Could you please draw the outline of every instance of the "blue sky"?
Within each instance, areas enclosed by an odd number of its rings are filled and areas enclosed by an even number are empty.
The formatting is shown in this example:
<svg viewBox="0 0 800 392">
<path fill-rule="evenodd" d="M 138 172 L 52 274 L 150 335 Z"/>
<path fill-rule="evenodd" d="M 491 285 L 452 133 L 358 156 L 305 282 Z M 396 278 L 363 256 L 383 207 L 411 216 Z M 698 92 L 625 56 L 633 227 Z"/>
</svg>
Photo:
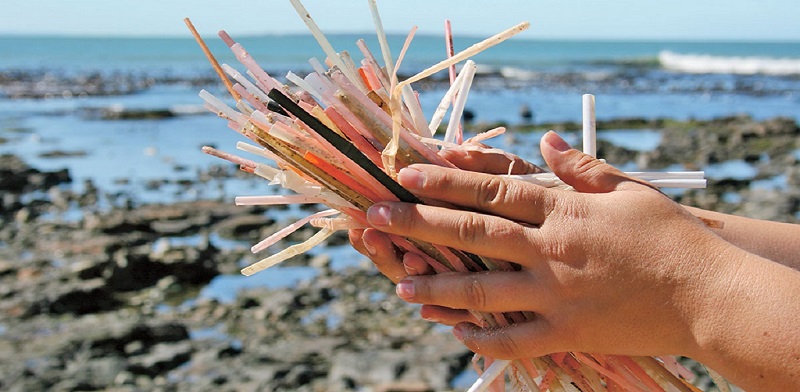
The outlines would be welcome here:
<svg viewBox="0 0 800 392">
<path fill-rule="evenodd" d="M 486 36 L 525 20 L 532 22 L 532 28 L 524 35 L 531 38 L 609 39 L 772 40 L 800 41 L 800 1 L 796 0 L 669 0 L 665 1 L 637 0 L 523 0 L 493 1 L 461 0 L 457 2 L 430 0 L 377 0 L 386 31 L 406 33 L 415 23 L 423 33 L 440 33 L 444 18 L 451 19 L 456 34 Z M 0 34 L 45 34 L 140 36 L 188 36 L 182 18 L 190 17 L 203 35 L 210 35 L 223 28 L 236 35 L 269 33 L 303 33 L 307 31 L 287 0 L 198 0 L 192 1 L 160 0 L 4 0 L 0 20 Z M 357 32 L 374 31 L 366 0 L 305 0 L 304 4 L 325 32 Z"/>
</svg>

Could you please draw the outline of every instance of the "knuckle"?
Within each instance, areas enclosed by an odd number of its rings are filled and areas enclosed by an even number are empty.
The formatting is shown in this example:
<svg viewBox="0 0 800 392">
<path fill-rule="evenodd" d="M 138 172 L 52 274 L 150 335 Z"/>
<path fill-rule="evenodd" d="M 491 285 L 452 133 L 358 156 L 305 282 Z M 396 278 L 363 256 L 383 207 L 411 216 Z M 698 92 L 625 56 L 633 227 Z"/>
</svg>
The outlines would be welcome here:
<svg viewBox="0 0 800 392">
<path fill-rule="evenodd" d="M 477 279 L 472 279 L 468 284 L 463 287 L 463 295 L 467 304 L 469 304 L 470 309 L 481 310 L 486 309 L 487 303 L 487 294 L 483 285 Z"/>
<path fill-rule="evenodd" d="M 476 194 L 476 206 L 482 210 L 490 210 L 502 203 L 505 199 L 508 192 L 508 184 L 500 178 L 493 176 L 480 182 Z"/>
<path fill-rule="evenodd" d="M 498 357 L 507 358 L 507 359 L 518 358 L 525 356 L 522 349 L 517 341 L 509 335 L 507 328 L 500 328 L 495 336 L 496 349 L 498 350 Z"/>
<path fill-rule="evenodd" d="M 485 225 L 483 221 L 474 214 L 465 212 L 459 215 L 456 222 L 458 237 L 462 246 L 478 243 L 480 241 L 485 237 Z"/>
<path fill-rule="evenodd" d="M 576 173 L 581 174 L 588 174 L 596 170 L 604 164 L 603 162 L 587 154 L 581 154 L 575 164 L 575 169 Z"/>
</svg>

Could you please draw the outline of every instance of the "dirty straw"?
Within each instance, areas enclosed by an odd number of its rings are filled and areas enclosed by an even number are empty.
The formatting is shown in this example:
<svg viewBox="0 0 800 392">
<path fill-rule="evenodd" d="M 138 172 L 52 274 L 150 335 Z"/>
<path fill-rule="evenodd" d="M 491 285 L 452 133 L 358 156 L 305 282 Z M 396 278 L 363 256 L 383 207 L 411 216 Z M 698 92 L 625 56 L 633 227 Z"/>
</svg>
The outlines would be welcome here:
<svg viewBox="0 0 800 392">
<path fill-rule="evenodd" d="M 273 254 L 243 269 L 244 275 L 251 275 L 319 245 L 335 231 L 368 227 L 365 212 L 373 203 L 388 200 L 422 203 L 393 179 L 397 170 L 416 162 L 455 167 L 437 153 L 442 148 L 484 148 L 475 144 L 463 143 L 461 118 L 477 66 L 470 58 L 528 28 L 528 22 L 521 23 L 471 46 L 459 53 L 452 52 L 451 23 L 446 22 L 443 57 L 440 62 L 403 81 L 398 80 L 397 70 L 417 28 L 412 28 L 397 59 L 391 56 L 375 0 L 368 0 L 382 53 L 376 57 L 361 39 L 356 43 L 363 58 L 358 61 L 347 51 L 337 52 L 299 0 L 289 0 L 326 55 L 323 61 L 309 59 L 313 71 L 302 77 L 290 72 L 286 77 L 290 84 L 284 84 L 263 70 L 241 44 L 221 30 L 219 35 L 236 57 L 242 68 L 217 62 L 189 20 L 184 20 L 231 95 L 223 100 L 205 91 L 199 92 L 207 108 L 228 122 L 228 127 L 244 136 L 249 142 L 239 142 L 236 147 L 251 158 L 246 158 L 205 146 L 203 152 L 237 163 L 244 170 L 293 192 L 285 196 L 250 196 L 236 198 L 237 205 L 263 205 L 317 203 L 328 207 L 283 229 L 253 246 L 252 252 L 261 252 L 308 223 L 321 229 L 311 238 Z M 631 357 L 582 353 L 558 353 L 536 358 L 508 361 L 477 357 L 473 362 L 480 376 L 470 391 L 501 390 L 510 387 L 516 390 L 551 391 L 692 391 L 696 389 L 681 378 L 688 373 L 671 357 Z M 513 269 L 512 265 L 454 249 L 391 235 L 394 245 L 406 252 L 413 252 L 428 262 L 436 272 Z M 452 70 L 451 85 L 430 119 L 426 120 L 412 84 L 445 69 Z M 632 174 L 657 186 L 705 187 L 703 172 L 660 173 L 637 172 Z M 584 100 L 584 146 L 588 153 L 595 154 L 594 97 L 588 95 Z M 527 312 L 505 313 L 474 313 L 488 326 L 502 326 L 531 319 L 535 315 Z M 549 187 L 570 188 L 550 172 L 533 175 L 509 177 Z M 448 109 L 451 115 L 442 140 L 433 139 Z M 504 133 L 504 128 L 496 128 L 477 135 L 472 140 L 482 140 Z M 456 75 L 456 64 L 462 64 Z"/>
</svg>

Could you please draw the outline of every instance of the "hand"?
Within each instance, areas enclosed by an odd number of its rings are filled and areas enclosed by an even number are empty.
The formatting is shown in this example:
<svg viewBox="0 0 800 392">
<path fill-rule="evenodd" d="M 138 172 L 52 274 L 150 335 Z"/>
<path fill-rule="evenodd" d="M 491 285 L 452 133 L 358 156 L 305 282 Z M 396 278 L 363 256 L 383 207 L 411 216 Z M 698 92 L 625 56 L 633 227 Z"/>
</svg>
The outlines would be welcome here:
<svg viewBox="0 0 800 392">
<path fill-rule="evenodd" d="M 437 199 L 460 207 L 464 210 L 399 203 L 378 203 L 368 211 L 368 220 L 376 229 L 515 263 L 522 267 L 519 271 L 408 277 L 398 282 L 398 294 L 408 301 L 432 305 L 423 308 L 423 315 L 450 324 L 457 323 L 454 333 L 472 350 L 497 358 L 521 358 L 561 351 L 603 352 L 633 355 L 684 352 L 693 350 L 695 303 L 725 269 L 716 268 L 726 243 L 705 228 L 703 224 L 663 194 L 599 161 L 570 148 L 552 132 L 542 139 L 542 155 L 555 173 L 581 193 L 555 190 L 497 177 L 426 165 L 413 166 L 400 171 L 398 181 L 420 197 Z M 464 309 L 492 312 L 534 311 L 536 319 L 495 330 L 460 321 L 469 320 Z M 395 280 L 406 271 L 395 270 Z"/>
<path fill-rule="evenodd" d="M 654 189 L 566 145 L 556 134 L 549 133 L 542 139 L 542 156 L 554 172 L 579 192 L 560 191 L 486 175 L 423 165 L 410 167 L 399 172 L 398 182 L 422 198 L 438 199 L 459 209 L 397 203 L 378 203 L 368 211 L 368 219 L 375 228 L 389 234 L 406 236 L 516 263 L 520 270 L 399 277 L 405 270 L 395 270 L 398 295 L 411 302 L 422 303 L 422 316 L 455 325 L 453 333 L 473 351 L 496 358 L 534 357 L 553 352 L 575 351 L 630 355 L 681 354 L 700 360 L 747 390 L 774 390 L 800 388 L 800 340 L 795 332 L 800 328 L 800 272 L 750 253 L 718 237 L 684 209 Z M 532 320 L 500 328 L 480 327 L 467 317 L 465 309 L 493 312 L 527 311 L 536 314 Z M 378 250 L 377 254 L 398 265 L 396 256 Z"/>
<path fill-rule="evenodd" d="M 406 255 L 394 246 L 386 234 L 374 229 L 369 228 L 362 230 L 349 230 L 350 243 L 357 251 L 371 259 L 381 273 L 396 283 L 406 276 L 413 275 L 423 275 L 433 273 L 432 269 L 420 258 L 414 255 Z M 463 170 L 474 172 L 494 174 L 527 174 L 544 172 L 541 168 L 515 155 L 491 148 L 481 143 L 475 143 L 468 140 L 462 148 L 451 148 L 440 151 L 440 155 Z M 427 314 L 423 311 L 423 318 Z"/>
</svg>

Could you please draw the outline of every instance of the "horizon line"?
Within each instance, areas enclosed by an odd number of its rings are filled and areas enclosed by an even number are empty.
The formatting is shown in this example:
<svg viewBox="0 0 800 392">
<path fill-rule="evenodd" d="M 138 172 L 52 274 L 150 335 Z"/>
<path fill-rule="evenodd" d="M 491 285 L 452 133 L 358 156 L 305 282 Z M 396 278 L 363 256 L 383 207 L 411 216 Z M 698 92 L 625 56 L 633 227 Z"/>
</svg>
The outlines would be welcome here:
<svg viewBox="0 0 800 392">
<path fill-rule="evenodd" d="M 599 37 L 595 36 L 586 38 L 570 36 L 519 36 L 511 38 L 515 40 L 532 41 L 564 41 L 587 42 L 661 42 L 734 43 L 771 43 L 800 44 L 800 39 L 780 38 L 769 38 L 701 37 L 696 38 L 690 37 Z M 193 39 L 190 33 L 184 34 L 136 34 L 114 33 L 110 34 L 96 33 L 41 33 L 19 32 L 6 32 L 0 31 L 0 38 L 66 38 L 89 39 Z M 244 38 L 275 37 L 285 36 L 289 37 L 304 36 L 313 37 L 309 32 L 268 32 L 236 34 L 238 39 Z M 365 31 L 340 32 L 328 33 L 327 36 L 346 36 L 370 34 L 374 36 L 374 31 L 365 30 Z M 459 34 L 460 38 L 483 39 L 484 35 L 474 33 L 472 34 Z M 416 36 L 433 37 L 441 37 L 441 34 L 420 32 Z M 405 37 L 406 33 L 387 32 L 387 36 Z M 212 39 L 219 38 L 214 34 Z"/>
</svg>

